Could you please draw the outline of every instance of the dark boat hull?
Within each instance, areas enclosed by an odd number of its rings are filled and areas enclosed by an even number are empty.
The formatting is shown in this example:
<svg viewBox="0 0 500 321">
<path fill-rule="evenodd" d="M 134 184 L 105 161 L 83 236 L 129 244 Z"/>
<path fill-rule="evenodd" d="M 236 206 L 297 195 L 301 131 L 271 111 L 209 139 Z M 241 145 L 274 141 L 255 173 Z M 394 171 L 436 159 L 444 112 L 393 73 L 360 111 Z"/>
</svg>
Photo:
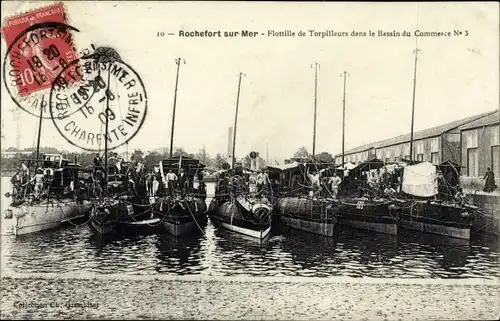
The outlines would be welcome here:
<svg viewBox="0 0 500 321">
<path fill-rule="evenodd" d="M 159 199 L 154 208 L 161 220 L 163 226 L 170 235 L 179 236 L 188 234 L 196 230 L 202 230 L 202 228 L 207 222 L 207 205 L 203 199 L 199 198 L 188 200 L 174 200 L 166 198 L 168 199 Z"/>
<path fill-rule="evenodd" d="M 95 213 L 91 214 L 91 218 L 90 222 L 93 228 L 100 234 L 108 234 L 119 229 L 131 229 L 136 230 L 141 229 L 144 227 L 151 227 L 159 224 L 151 216 L 151 206 L 148 204 L 137 204 L 133 205 L 121 202 L 116 205 L 106 207 L 110 212 L 106 215 L 96 215 Z"/>
<path fill-rule="evenodd" d="M 284 197 L 278 199 L 275 204 L 275 210 L 279 213 L 281 221 L 286 225 L 297 229 L 317 234 L 332 237 L 334 233 L 337 221 L 335 214 L 336 211 L 331 202 L 324 200 L 313 200 L 305 198 L 295 197 Z"/>
<path fill-rule="evenodd" d="M 457 205 L 431 201 L 409 201 L 401 204 L 400 217 L 400 226 L 406 229 L 464 239 L 470 239 L 471 225 L 472 227 L 471 212 L 467 208 Z"/>
<path fill-rule="evenodd" d="M 91 225 L 98 233 L 103 235 L 108 234 L 109 234 L 115 230 L 116 226 L 116 224 L 114 223 L 107 223 L 107 224 L 99 222 L 93 219 L 91 219 L 90 224 L 91 222 Z"/>
<path fill-rule="evenodd" d="M 210 205 L 209 217 L 214 224 L 235 232 L 262 240 L 268 236 L 269 236 L 271 229 L 271 212 L 270 214 L 271 207 L 268 205 L 269 213 L 263 218 L 258 218 L 250 211 L 249 211 L 235 200 L 234 202 L 228 201 L 220 201 L 213 199 Z"/>
<path fill-rule="evenodd" d="M 338 202 L 338 222 L 343 225 L 361 229 L 371 231 L 393 235 L 397 235 L 398 227 L 398 212 L 391 201 L 383 200 L 377 201 L 364 198 L 341 198 Z"/>
</svg>

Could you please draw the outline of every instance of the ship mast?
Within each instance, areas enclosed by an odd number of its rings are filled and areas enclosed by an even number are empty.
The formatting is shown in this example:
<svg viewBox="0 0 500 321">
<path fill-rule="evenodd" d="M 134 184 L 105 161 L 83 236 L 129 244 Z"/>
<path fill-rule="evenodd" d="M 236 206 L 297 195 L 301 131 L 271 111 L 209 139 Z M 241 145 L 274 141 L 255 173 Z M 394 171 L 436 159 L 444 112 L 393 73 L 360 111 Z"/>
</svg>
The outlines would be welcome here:
<svg viewBox="0 0 500 321">
<path fill-rule="evenodd" d="M 266 143 L 266 165 L 270 164 L 269 163 L 269 154 L 268 147 L 268 143 Z"/>
<path fill-rule="evenodd" d="M 314 113 L 313 132 L 313 141 L 312 152 L 313 160 L 315 156 L 316 138 L 316 128 L 317 108 L 317 72 L 319 64 L 316 61 L 315 63 L 315 78 L 314 83 L 315 81 L 314 98 Z"/>
<path fill-rule="evenodd" d="M 179 57 L 175 61 L 177 65 L 176 81 L 174 94 L 173 111 L 171 129 L 170 150 L 169 157 L 172 158 L 173 154 L 173 146 L 174 130 L 175 118 L 176 106 L 177 96 L 178 86 L 179 72 L 181 63 L 182 61 L 185 65 L 185 60 Z"/>
<path fill-rule="evenodd" d="M 235 159 L 235 147 L 236 141 L 237 121 L 238 117 L 239 101 L 241 85 L 241 80 L 243 75 L 244 75 L 241 71 L 238 75 L 239 77 L 237 94 L 236 107 L 234 123 L 233 138 L 233 142 L 231 160 L 231 167 L 234 173 Z"/>
<path fill-rule="evenodd" d="M 37 142 L 36 152 L 35 171 L 34 170 L 35 174 L 38 167 L 38 164 L 40 156 L 40 149 L 41 131 L 42 127 L 43 111 L 43 103 L 44 101 L 42 99 L 42 105 L 41 103 L 40 107 L 39 124 Z"/>
<path fill-rule="evenodd" d="M 412 161 L 413 159 L 413 145 L 414 127 L 414 123 L 415 103 L 416 86 L 417 68 L 417 62 L 418 52 L 420 51 L 417 46 L 414 52 L 415 56 L 414 63 L 414 67 L 413 88 L 412 109 L 411 123 L 410 144 L 410 156 L 409 154 L 410 159 L 408 160 Z"/>
<path fill-rule="evenodd" d="M 343 89 L 343 104 L 342 131 L 342 158 L 341 162 L 342 162 L 341 166 L 344 167 L 345 147 L 345 105 L 346 99 L 345 101 L 346 87 L 346 83 L 347 73 L 345 70 L 343 73 L 344 82 Z"/>
</svg>

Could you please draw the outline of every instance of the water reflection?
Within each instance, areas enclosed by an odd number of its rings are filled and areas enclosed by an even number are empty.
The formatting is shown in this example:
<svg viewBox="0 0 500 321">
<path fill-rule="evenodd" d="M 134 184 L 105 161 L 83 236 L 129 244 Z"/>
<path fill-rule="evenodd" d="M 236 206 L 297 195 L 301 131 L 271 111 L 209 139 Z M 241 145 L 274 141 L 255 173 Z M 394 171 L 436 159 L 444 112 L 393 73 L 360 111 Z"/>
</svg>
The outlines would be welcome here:
<svg viewBox="0 0 500 321">
<path fill-rule="evenodd" d="M 180 237 L 176 237 L 168 234 L 164 234 L 158 235 L 157 241 L 155 244 L 158 250 L 156 256 L 159 261 L 155 268 L 156 272 L 161 273 L 174 273 L 182 275 L 187 274 L 199 274 L 203 269 L 200 262 L 202 258 L 201 247 L 201 241 L 203 237 L 203 233 L 199 232 L 193 234 Z"/>
</svg>

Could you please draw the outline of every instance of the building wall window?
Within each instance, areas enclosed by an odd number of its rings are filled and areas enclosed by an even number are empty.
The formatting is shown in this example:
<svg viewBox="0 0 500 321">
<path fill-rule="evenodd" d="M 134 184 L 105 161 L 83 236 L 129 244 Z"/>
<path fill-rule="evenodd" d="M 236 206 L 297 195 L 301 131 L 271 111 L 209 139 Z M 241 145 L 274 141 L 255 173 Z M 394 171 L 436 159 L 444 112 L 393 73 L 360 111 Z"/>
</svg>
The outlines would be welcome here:
<svg viewBox="0 0 500 321">
<path fill-rule="evenodd" d="M 415 150 L 417 154 L 423 154 L 424 152 L 424 142 L 421 140 L 415 142 Z"/>
<path fill-rule="evenodd" d="M 408 154 L 403 157 L 407 160 L 411 159 L 410 158 L 410 155 Z"/>
<path fill-rule="evenodd" d="M 392 158 L 393 153 L 391 152 L 393 152 L 391 148 L 387 148 L 385 152 L 385 157 L 388 158 Z"/>
<path fill-rule="evenodd" d="M 477 130 L 470 130 L 464 132 L 465 143 L 465 147 L 468 149 L 473 148 L 477 148 L 478 146 L 478 134 Z"/>
<path fill-rule="evenodd" d="M 415 142 L 413 154 L 414 152 L 417 156 L 417 161 L 423 161 L 424 151 L 424 141 L 422 140 L 420 140 Z M 422 156 L 419 156 L 420 155 Z"/>
<path fill-rule="evenodd" d="M 435 138 L 430 139 L 430 145 L 431 153 L 438 153 L 439 151 L 439 137 L 435 137 Z"/>
<path fill-rule="evenodd" d="M 393 156 L 396 157 L 401 156 L 402 149 L 402 145 L 397 145 L 393 147 Z"/>
<path fill-rule="evenodd" d="M 491 168 L 495 175 L 495 178 L 499 178 L 500 176 L 500 146 L 498 145 L 491 147 L 491 153 L 492 153 L 491 157 L 492 161 L 492 165 Z"/>
<path fill-rule="evenodd" d="M 401 155 L 405 155 L 405 157 L 407 159 L 409 159 L 409 156 L 406 156 L 410 154 L 410 145 L 409 143 L 405 143 L 402 147 L 402 150 Z"/>
<path fill-rule="evenodd" d="M 468 148 L 467 151 L 467 175 L 476 177 L 479 176 L 478 169 L 478 152 L 477 148 Z"/>
<path fill-rule="evenodd" d="M 499 136 L 500 126 L 494 126 L 491 130 L 491 145 L 493 146 L 500 145 Z"/>
<path fill-rule="evenodd" d="M 439 165 L 440 162 L 439 157 L 439 153 L 437 152 L 432 152 L 431 155 L 431 161 L 433 165 Z"/>
</svg>

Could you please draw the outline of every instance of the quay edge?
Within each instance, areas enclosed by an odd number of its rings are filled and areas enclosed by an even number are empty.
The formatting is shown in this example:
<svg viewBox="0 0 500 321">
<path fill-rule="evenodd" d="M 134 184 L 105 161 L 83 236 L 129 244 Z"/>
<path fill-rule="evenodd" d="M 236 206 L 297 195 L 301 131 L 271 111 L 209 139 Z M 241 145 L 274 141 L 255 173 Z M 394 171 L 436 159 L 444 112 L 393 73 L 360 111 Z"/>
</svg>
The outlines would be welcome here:
<svg viewBox="0 0 500 321">
<path fill-rule="evenodd" d="M 468 198 L 476 205 L 481 208 L 481 212 L 485 215 L 481 215 L 475 219 L 472 223 L 472 231 L 475 233 L 484 233 L 494 235 L 500 238 L 500 191 L 496 191 L 493 193 L 485 193 L 481 191 L 477 191 L 467 190 L 466 193 Z"/>
</svg>

